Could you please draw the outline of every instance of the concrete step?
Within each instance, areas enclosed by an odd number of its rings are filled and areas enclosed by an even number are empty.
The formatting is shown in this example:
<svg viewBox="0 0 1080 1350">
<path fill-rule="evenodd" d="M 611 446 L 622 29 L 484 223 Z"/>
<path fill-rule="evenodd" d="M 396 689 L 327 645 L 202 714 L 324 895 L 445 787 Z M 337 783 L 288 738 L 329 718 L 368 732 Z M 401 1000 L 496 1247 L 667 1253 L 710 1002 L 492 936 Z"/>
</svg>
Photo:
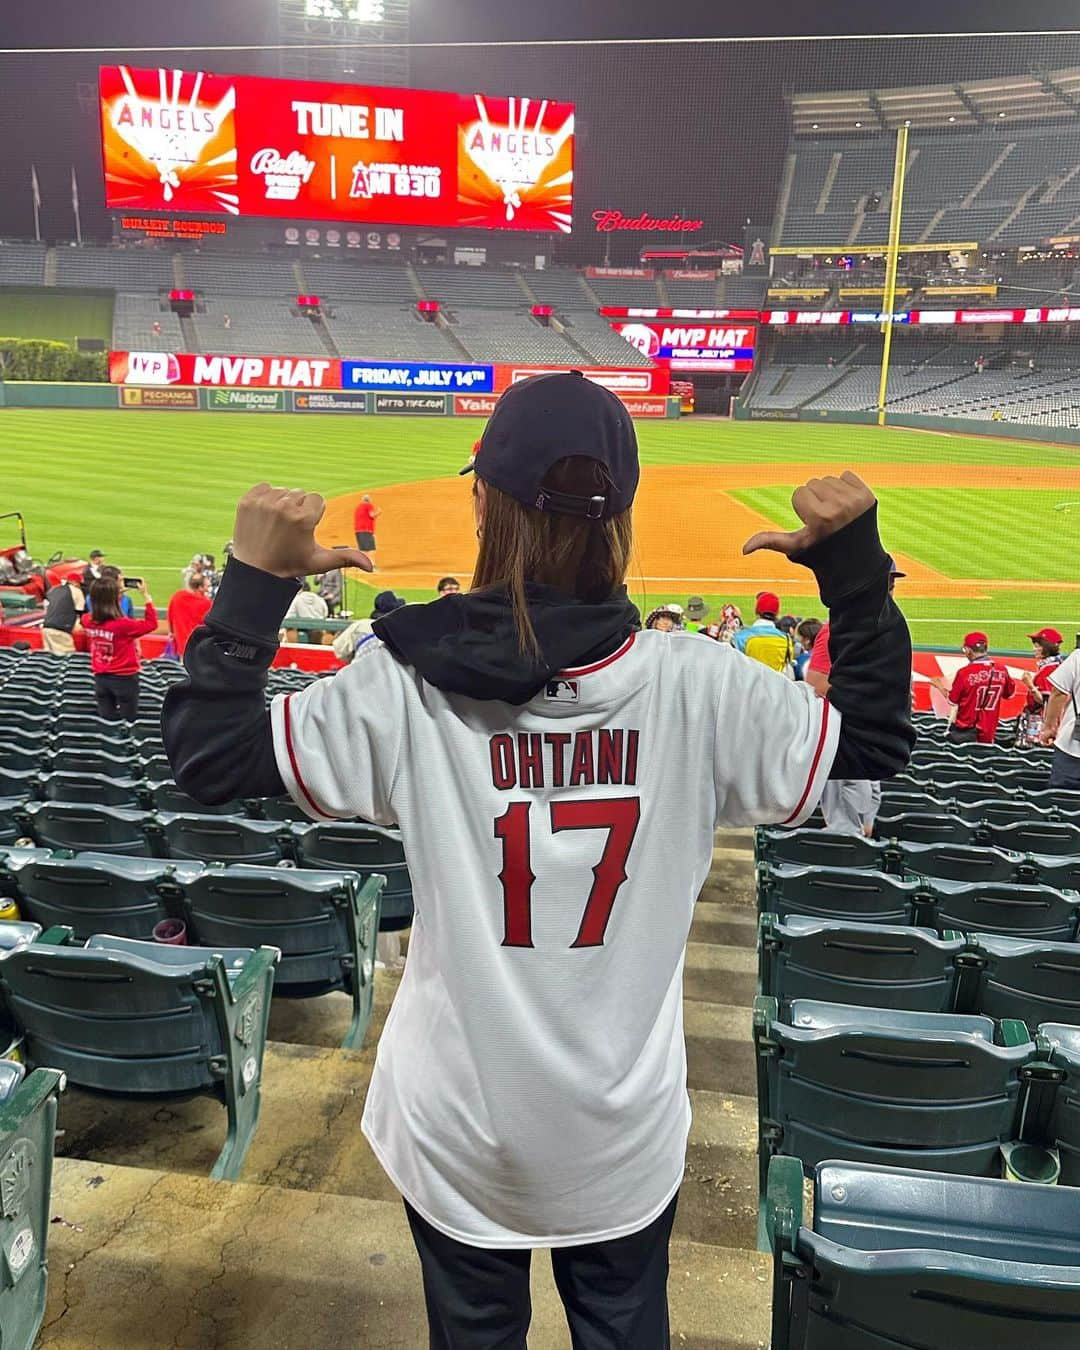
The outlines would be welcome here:
<svg viewBox="0 0 1080 1350">
<path fill-rule="evenodd" d="M 697 904 L 690 934 L 690 942 L 709 943 L 743 948 L 756 949 L 758 918 L 757 909 L 738 904 L 734 905 L 717 902 L 707 902 Z"/>
<path fill-rule="evenodd" d="M 698 900 L 713 903 L 718 901 L 743 906 L 754 905 L 754 861 L 752 852 L 741 849 L 726 848 L 714 848 L 711 868 Z"/>
<path fill-rule="evenodd" d="M 688 1000 L 716 1001 L 722 999 L 726 1004 L 750 1007 L 756 994 L 757 974 L 757 958 L 755 950 L 742 947 L 731 947 L 690 941 L 687 946 L 684 979 L 684 997 Z"/>
<path fill-rule="evenodd" d="M 401 1204 L 241 1183 L 223 1183 L 141 1169 L 61 1159 L 54 1175 L 49 1257 L 51 1286 L 38 1350 L 268 1350 L 418 1350 L 428 1344 L 419 1271 Z M 671 1251 L 672 1344 L 680 1350 L 760 1350 L 768 1341 L 769 1258 L 675 1238 Z M 538 1252 L 533 1264 L 534 1316 L 530 1350 L 569 1350 L 569 1339 L 546 1257 Z"/>
<path fill-rule="evenodd" d="M 242 1174 L 245 1182 L 312 1192 L 394 1202 L 398 1196 L 359 1129 L 365 1095 L 374 1063 L 374 1049 L 358 1052 L 272 1044 L 265 1056 L 260 1121 Z M 729 1050 L 735 1065 L 722 1091 L 691 1090 L 695 1118 L 690 1137 L 688 1185 L 679 1217 L 679 1230 L 696 1239 L 724 1246 L 753 1246 L 752 1232 L 740 1214 L 729 1213 L 725 1196 L 714 1206 L 712 1177 L 723 1175 L 745 1200 L 746 1188 L 753 1186 L 753 1138 L 755 1126 L 752 1048 L 744 1040 L 725 1042 L 717 1039 L 724 1026 L 741 1029 L 742 1010 L 709 1009 L 702 1004 L 688 1031 L 695 1057 L 710 1062 L 712 1080 L 718 1077 L 714 1065 L 723 1063 L 718 1051 L 708 1060 L 707 1046 Z M 57 1153 L 67 1158 L 207 1177 L 224 1139 L 225 1112 L 214 1099 L 134 1101 L 87 1093 L 71 1086 L 61 1099 Z"/>
</svg>

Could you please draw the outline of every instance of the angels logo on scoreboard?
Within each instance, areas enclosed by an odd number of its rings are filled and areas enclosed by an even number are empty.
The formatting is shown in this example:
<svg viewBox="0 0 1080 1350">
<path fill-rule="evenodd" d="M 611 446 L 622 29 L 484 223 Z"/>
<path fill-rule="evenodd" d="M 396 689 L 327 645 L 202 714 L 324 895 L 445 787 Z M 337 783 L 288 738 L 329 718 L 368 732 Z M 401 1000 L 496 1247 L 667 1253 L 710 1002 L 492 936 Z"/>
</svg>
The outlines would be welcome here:
<svg viewBox="0 0 1080 1350">
<path fill-rule="evenodd" d="M 475 116 L 470 117 L 469 100 L 464 100 L 459 126 L 459 206 L 479 211 L 474 220 L 463 208 L 462 223 L 505 226 L 513 222 L 518 228 L 555 229 L 569 234 L 571 226 L 574 115 L 572 106 L 525 98 L 494 99 L 478 94 L 473 97 Z"/>
</svg>

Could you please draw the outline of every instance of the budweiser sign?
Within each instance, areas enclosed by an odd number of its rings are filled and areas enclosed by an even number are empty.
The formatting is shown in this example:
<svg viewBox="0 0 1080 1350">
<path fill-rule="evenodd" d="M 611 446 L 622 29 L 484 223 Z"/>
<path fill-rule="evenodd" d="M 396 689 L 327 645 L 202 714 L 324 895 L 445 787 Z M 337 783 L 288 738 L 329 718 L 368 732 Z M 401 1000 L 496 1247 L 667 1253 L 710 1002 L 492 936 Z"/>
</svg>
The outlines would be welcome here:
<svg viewBox="0 0 1080 1350">
<path fill-rule="evenodd" d="M 611 232 L 621 230 L 649 232 L 671 232 L 680 233 L 702 230 L 704 222 L 699 219 L 686 219 L 678 215 L 665 218 L 654 218 L 645 214 L 629 218 L 624 216 L 622 212 L 615 210 L 596 210 L 592 214 L 596 230 L 600 232 Z"/>
</svg>

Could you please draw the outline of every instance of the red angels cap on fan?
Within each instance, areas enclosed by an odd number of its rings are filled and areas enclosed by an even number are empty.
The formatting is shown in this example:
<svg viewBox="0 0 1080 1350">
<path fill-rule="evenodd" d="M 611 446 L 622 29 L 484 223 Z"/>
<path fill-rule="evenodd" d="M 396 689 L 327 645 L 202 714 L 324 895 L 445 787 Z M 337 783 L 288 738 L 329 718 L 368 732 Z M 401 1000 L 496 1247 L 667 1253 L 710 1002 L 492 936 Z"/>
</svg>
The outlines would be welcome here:
<svg viewBox="0 0 1080 1350">
<path fill-rule="evenodd" d="M 970 648 L 988 647 L 988 639 L 987 635 L 978 631 L 967 634 L 963 639 L 962 646 Z"/>
<path fill-rule="evenodd" d="M 775 593 L 764 591 L 756 595 L 755 609 L 758 615 L 767 614 L 778 615 L 780 608 L 780 599 Z"/>
<path fill-rule="evenodd" d="M 1060 645 L 1064 640 L 1062 635 L 1059 631 L 1052 628 L 1045 628 L 1034 633 L 1028 635 L 1030 641 L 1041 640 L 1048 643 Z"/>
</svg>

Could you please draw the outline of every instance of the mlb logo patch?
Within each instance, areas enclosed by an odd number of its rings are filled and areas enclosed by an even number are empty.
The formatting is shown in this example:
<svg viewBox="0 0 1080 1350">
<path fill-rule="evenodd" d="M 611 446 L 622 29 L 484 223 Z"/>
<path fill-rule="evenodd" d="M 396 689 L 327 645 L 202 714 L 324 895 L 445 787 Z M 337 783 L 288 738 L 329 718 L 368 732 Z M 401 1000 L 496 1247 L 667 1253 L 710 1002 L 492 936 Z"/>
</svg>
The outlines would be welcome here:
<svg viewBox="0 0 1080 1350">
<path fill-rule="evenodd" d="M 548 682 L 545 691 L 545 700 L 563 703 L 575 703 L 579 701 L 579 686 L 577 680 L 555 679 Z"/>
</svg>

